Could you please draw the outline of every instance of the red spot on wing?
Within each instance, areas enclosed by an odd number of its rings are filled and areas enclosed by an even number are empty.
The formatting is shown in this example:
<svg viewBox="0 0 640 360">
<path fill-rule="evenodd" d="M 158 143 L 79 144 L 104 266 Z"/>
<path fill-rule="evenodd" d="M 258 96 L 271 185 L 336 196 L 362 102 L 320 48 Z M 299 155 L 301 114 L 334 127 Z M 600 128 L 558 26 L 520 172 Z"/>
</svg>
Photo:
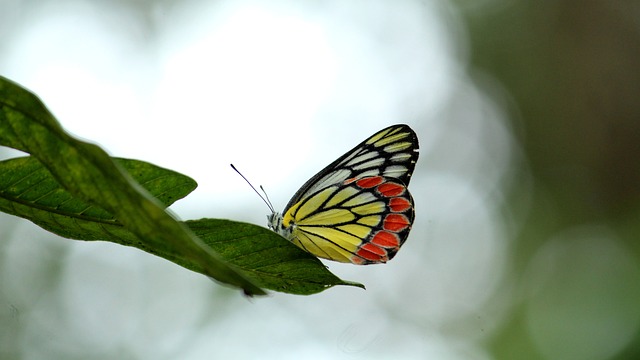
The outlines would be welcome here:
<svg viewBox="0 0 640 360">
<path fill-rule="evenodd" d="M 410 221 L 405 215 L 401 214 L 388 214 L 385 218 L 383 222 L 383 229 L 393 232 L 398 232 L 403 230 L 410 225 Z"/>
<path fill-rule="evenodd" d="M 382 247 L 389 248 L 395 248 L 400 246 L 400 240 L 399 236 L 393 233 L 385 231 L 380 231 L 372 238 L 371 243 Z"/>
<path fill-rule="evenodd" d="M 375 254 L 379 256 L 383 256 L 387 254 L 385 250 L 375 245 L 370 243 L 365 243 L 367 244 L 362 245 L 359 250 L 358 253 L 363 250 Z"/>
<path fill-rule="evenodd" d="M 369 243 L 364 245 L 356 252 L 356 256 L 352 258 L 352 262 L 355 263 L 362 264 L 366 262 L 371 262 L 375 263 L 386 262 L 388 261 L 388 256 L 386 250 Z M 354 261 L 355 257 L 359 257 L 362 259 Z"/>
<path fill-rule="evenodd" d="M 356 182 L 357 186 L 358 186 L 365 189 L 374 187 L 382 183 L 385 180 L 381 177 L 379 176 L 376 176 L 372 177 L 368 177 L 361 179 Z"/>
<path fill-rule="evenodd" d="M 396 198 L 391 198 L 389 202 L 389 206 L 393 212 L 403 212 L 407 210 L 411 207 L 411 204 L 409 200 L 405 198 L 399 197 L 394 197 Z"/>
<path fill-rule="evenodd" d="M 382 194 L 383 196 L 388 197 L 394 197 L 400 195 L 405 191 L 406 187 L 403 185 L 395 183 L 389 182 L 387 182 L 377 187 L 378 192 Z"/>
<path fill-rule="evenodd" d="M 407 188 L 404 184 L 386 178 L 382 176 L 369 176 L 361 178 L 351 178 L 344 181 L 345 185 L 357 186 L 363 192 L 374 192 L 376 200 L 386 202 L 386 208 L 382 214 L 382 222 L 371 228 L 375 233 L 358 248 L 350 259 L 353 264 L 363 265 L 381 263 L 385 263 L 393 258 L 408 235 L 413 219 L 413 204 Z"/>
</svg>

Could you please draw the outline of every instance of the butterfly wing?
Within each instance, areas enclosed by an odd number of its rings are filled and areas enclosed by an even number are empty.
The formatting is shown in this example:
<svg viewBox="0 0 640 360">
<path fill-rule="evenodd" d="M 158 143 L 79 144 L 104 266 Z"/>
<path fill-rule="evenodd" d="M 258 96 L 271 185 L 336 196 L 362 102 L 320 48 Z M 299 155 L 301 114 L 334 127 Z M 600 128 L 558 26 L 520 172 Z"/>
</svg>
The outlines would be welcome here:
<svg viewBox="0 0 640 360">
<path fill-rule="evenodd" d="M 316 256 L 342 262 L 361 264 L 383 263 L 392 259 L 407 237 L 414 219 L 413 200 L 407 188 L 418 157 L 418 141 L 415 133 L 408 125 L 394 125 L 379 131 L 336 160 L 305 183 L 296 193 L 285 208 L 283 215 L 273 214 L 270 218 L 270 226 L 295 244 Z"/>
<path fill-rule="evenodd" d="M 413 199 L 405 185 L 396 179 L 378 176 L 350 179 L 340 184 L 332 185 L 304 198 L 285 213 L 283 220 L 284 226 L 294 224 L 290 233 L 292 242 L 303 249 L 319 257 L 342 262 L 350 262 L 360 265 L 378 263 L 384 263 L 393 258 L 407 237 L 414 219 Z"/>
<path fill-rule="evenodd" d="M 418 151 L 419 147 L 417 136 L 408 125 L 400 124 L 388 127 L 379 131 L 349 151 L 319 172 L 305 183 L 294 195 L 285 208 L 284 212 L 299 201 L 321 189 L 341 183 L 348 179 L 370 176 L 383 176 L 396 179 L 408 186 L 412 174 L 419 155 Z"/>
</svg>

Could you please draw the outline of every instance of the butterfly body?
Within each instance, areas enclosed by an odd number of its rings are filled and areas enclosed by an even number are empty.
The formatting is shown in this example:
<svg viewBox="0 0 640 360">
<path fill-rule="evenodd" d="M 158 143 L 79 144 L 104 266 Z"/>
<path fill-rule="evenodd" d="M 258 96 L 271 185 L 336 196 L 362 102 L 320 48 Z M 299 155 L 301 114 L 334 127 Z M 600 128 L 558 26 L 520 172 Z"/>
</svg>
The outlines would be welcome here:
<svg viewBox="0 0 640 360">
<path fill-rule="evenodd" d="M 303 249 L 319 257 L 341 262 L 349 262 L 362 265 L 388 262 L 393 258 L 408 236 L 414 219 L 414 201 L 407 187 L 418 157 L 418 140 L 414 132 L 406 125 L 394 125 L 378 132 L 335 161 L 306 182 L 288 203 L 282 214 L 274 212 L 267 217 L 269 227 Z"/>
</svg>

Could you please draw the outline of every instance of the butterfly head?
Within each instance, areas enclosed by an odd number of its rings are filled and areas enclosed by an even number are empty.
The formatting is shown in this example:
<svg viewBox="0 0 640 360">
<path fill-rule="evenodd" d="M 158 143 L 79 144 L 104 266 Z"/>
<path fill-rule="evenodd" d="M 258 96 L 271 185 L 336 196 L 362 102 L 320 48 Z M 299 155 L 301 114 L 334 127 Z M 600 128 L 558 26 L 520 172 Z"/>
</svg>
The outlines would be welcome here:
<svg viewBox="0 0 640 360">
<path fill-rule="evenodd" d="M 268 220 L 267 224 L 270 229 L 274 231 L 280 227 L 282 226 L 282 216 L 281 214 L 276 212 L 272 212 L 271 214 L 267 215 L 267 220 Z"/>
<path fill-rule="evenodd" d="M 291 239 L 292 227 L 288 227 L 283 224 L 283 215 L 277 212 L 273 212 L 267 216 L 268 222 L 267 224 L 270 229 L 288 239 Z"/>
</svg>

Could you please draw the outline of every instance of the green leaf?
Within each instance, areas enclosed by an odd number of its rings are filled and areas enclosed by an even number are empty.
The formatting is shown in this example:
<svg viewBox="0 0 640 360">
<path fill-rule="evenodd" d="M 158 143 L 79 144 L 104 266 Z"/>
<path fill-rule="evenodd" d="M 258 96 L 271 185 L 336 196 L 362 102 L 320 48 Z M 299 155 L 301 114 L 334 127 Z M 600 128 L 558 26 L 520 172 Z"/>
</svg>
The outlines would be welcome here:
<svg viewBox="0 0 640 360">
<path fill-rule="evenodd" d="M 21 157 L 0 162 L 0 210 L 27 219 L 52 232 L 64 237 L 81 240 L 108 240 L 127 245 L 135 246 L 139 241 L 135 235 L 127 230 L 116 220 L 115 216 L 102 208 L 92 205 L 72 196 L 68 191 L 64 190 L 41 163 L 33 157 Z M 131 177 L 166 207 L 187 195 L 197 187 L 196 182 L 187 176 L 144 162 L 136 160 L 114 158 L 115 163 L 130 173 Z"/>
<path fill-rule="evenodd" d="M 64 131 L 60 125 L 37 97 L 5 78 L 0 77 L 0 144 L 29 153 L 48 169 L 55 180 L 75 198 L 113 214 L 120 224 L 134 235 L 138 242 L 136 246 L 157 254 L 175 254 L 178 258 L 188 259 L 202 269 L 203 273 L 223 283 L 242 288 L 247 295 L 261 295 L 266 293 L 242 274 L 241 270 L 227 263 L 195 236 L 183 225 L 166 213 L 159 202 L 144 190 L 98 146 L 74 138 Z"/>
<path fill-rule="evenodd" d="M 111 158 L 98 147 L 73 138 L 64 131 L 36 97 L 0 76 L 0 143 L 33 154 L 0 162 L 0 210 L 27 219 L 52 232 L 67 238 L 81 240 L 104 240 L 138 248 L 210 277 L 218 281 L 242 288 L 247 295 L 264 294 L 263 288 L 294 294 L 314 294 L 336 285 L 364 286 L 360 284 L 344 281 L 334 275 L 317 259 L 270 230 L 255 225 L 225 220 L 205 219 L 180 223 L 171 218 L 163 209 L 193 191 L 197 185 L 192 179 L 179 173 L 137 160 Z"/>
<path fill-rule="evenodd" d="M 216 219 L 202 219 L 184 222 L 190 229 L 225 259 L 239 268 L 243 269 L 250 278 L 265 288 L 293 294 L 306 295 L 317 293 L 336 285 L 346 285 L 364 288 L 362 284 L 344 281 L 333 275 L 319 259 L 304 251 L 274 232 L 265 228 L 250 224 Z"/>
<path fill-rule="evenodd" d="M 128 246 L 133 246 L 165 258 L 194 271 L 203 272 L 203 268 L 197 263 L 180 255 L 146 247 L 137 237 L 116 220 L 114 216 L 105 210 L 88 204 L 76 198 L 60 186 L 46 169 L 34 157 L 21 157 L 0 162 L 0 210 L 30 220 L 43 228 L 66 238 L 81 240 L 106 240 Z M 317 293 L 335 285 L 364 286 L 341 280 L 327 270 L 319 260 L 268 229 L 245 223 L 211 219 L 204 219 L 195 221 L 187 221 L 186 225 L 225 260 L 243 271 L 245 275 L 261 287 L 282 292 L 304 295 Z M 159 199 L 167 206 L 190 193 L 196 186 L 195 181 L 181 174 L 140 161 L 125 159 L 113 159 L 123 168 L 129 170 L 132 177 L 152 195 Z"/>
</svg>

